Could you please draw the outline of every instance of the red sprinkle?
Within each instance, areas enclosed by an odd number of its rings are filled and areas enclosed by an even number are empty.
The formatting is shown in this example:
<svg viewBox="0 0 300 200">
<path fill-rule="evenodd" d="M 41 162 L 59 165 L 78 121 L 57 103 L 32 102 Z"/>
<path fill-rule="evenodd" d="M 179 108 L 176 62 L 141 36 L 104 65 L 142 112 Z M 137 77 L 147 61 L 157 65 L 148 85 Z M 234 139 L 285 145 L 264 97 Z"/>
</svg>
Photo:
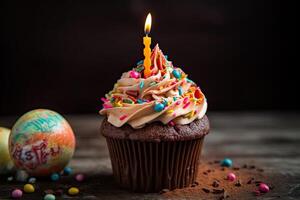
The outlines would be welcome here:
<svg viewBox="0 0 300 200">
<path fill-rule="evenodd" d="M 186 103 L 183 107 L 183 109 L 187 108 L 190 104 L 190 102 Z"/>
<path fill-rule="evenodd" d="M 122 121 L 123 120 L 128 116 L 126 115 L 122 115 L 119 119 Z"/>
<path fill-rule="evenodd" d="M 185 105 L 188 101 L 189 100 L 188 97 L 185 97 L 183 101 L 183 102 Z"/>
<path fill-rule="evenodd" d="M 114 107 L 108 104 L 103 104 L 103 107 L 106 109 L 112 108 Z"/>
<path fill-rule="evenodd" d="M 105 98 L 103 96 L 101 99 L 104 103 L 109 101 Z"/>
<path fill-rule="evenodd" d="M 176 104 L 176 105 L 180 105 L 181 103 L 181 101 L 177 101 Z"/>
</svg>

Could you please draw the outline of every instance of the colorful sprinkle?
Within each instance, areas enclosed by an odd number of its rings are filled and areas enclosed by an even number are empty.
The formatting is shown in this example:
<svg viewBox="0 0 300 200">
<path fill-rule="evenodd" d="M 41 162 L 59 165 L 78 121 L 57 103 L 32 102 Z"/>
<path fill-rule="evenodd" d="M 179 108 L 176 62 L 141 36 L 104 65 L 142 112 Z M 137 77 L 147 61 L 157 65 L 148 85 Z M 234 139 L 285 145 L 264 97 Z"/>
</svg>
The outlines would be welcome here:
<svg viewBox="0 0 300 200">
<path fill-rule="evenodd" d="M 259 187 L 259 191 L 263 193 L 265 193 L 269 192 L 270 188 L 269 190 L 269 186 L 264 183 L 260 183 Z"/>
<path fill-rule="evenodd" d="M 167 110 L 166 112 L 167 114 L 171 114 L 175 111 L 171 109 L 169 110 Z"/>
<path fill-rule="evenodd" d="M 29 193 L 33 193 L 35 190 L 34 186 L 31 184 L 25 184 L 23 188 L 24 192 Z"/>
<path fill-rule="evenodd" d="M 128 116 L 126 115 L 122 115 L 119 119 L 122 121 L 123 120 Z"/>
<path fill-rule="evenodd" d="M 129 74 L 130 78 L 133 78 L 138 79 L 140 77 L 140 73 L 137 72 L 133 70 L 129 72 Z"/>
<path fill-rule="evenodd" d="M 188 97 L 185 97 L 183 101 L 183 102 L 185 105 L 188 101 L 189 100 Z"/>
<path fill-rule="evenodd" d="M 44 200 L 55 200 L 56 199 L 55 195 L 51 194 L 47 194 L 44 196 Z"/>
<path fill-rule="evenodd" d="M 105 98 L 103 96 L 101 99 L 104 103 L 109 101 Z"/>
<path fill-rule="evenodd" d="M 139 65 L 143 64 L 143 60 L 141 60 L 137 62 L 137 65 Z"/>
<path fill-rule="evenodd" d="M 51 176 L 51 180 L 54 181 L 58 181 L 60 179 L 60 175 L 57 173 L 53 173 Z"/>
<path fill-rule="evenodd" d="M 144 86 L 144 81 L 142 80 L 139 85 L 139 87 L 141 90 Z"/>
<path fill-rule="evenodd" d="M 174 69 L 172 73 L 175 78 L 180 79 L 181 77 L 181 73 L 177 70 Z"/>
<path fill-rule="evenodd" d="M 138 99 L 137 102 L 139 104 L 141 104 L 145 102 L 141 99 Z"/>
<path fill-rule="evenodd" d="M 165 107 L 164 104 L 160 103 L 156 103 L 154 106 L 154 110 L 157 112 L 161 112 L 164 108 Z"/>
<path fill-rule="evenodd" d="M 182 87 L 180 85 L 178 88 L 179 95 L 182 96 L 183 92 Z"/>
<path fill-rule="evenodd" d="M 123 99 L 123 103 L 133 104 L 133 101 L 130 99 Z"/>
<path fill-rule="evenodd" d="M 113 106 L 109 104 L 103 104 L 103 107 L 106 109 L 113 108 Z"/>
<path fill-rule="evenodd" d="M 236 179 L 236 175 L 233 173 L 228 173 L 227 178 L 227 180 L 232 181 L 234 181 Z"/>
<path fill-rule="evenodd" d="M 149 86 L 153 86 L 156 85 L 156 82 L 154 81 L 150 83 Z"/>
<path fill-rule="evenodd" d="M 168 55 L 164 55 L 165 59 L 168 60 Z"/>
<path fill-rule="evenodd" d="M 71 195 L 77 195 L 79 193 L 79 189 L 75 187 L 71 187 L 68 191 L 68 194 Z"/>
<path fill-rule="evenodd" d="M 231 167 L 233 164 L 232 160 L 228 158 L 226 158 L 221 161 L 221 166 L 227 167 Z"/>
<path fill-rule="evenodd" d="M 140 72 L 141 72 L 145 69 L 143 68 L 145 67 L 141 66 L 137 68 L 136 67 L 135 71 Z"/>
<path fill-rule="evenodd" d="M 170 121 L 168 124 L 171 126 L 175 126 L 175 122 L 174 121 Z"/>
<path fill-rule="evenodd" d="M 11 196 L 13 198 L 20 198 L 24 195 L 23 194 L 22 190 L 18 189 L 16 189 L 12 191 Z"/>
<path fill-rule="evenodd" d="M 198 90 L 195 90 L 194 95 L 194 97 L 198 99 L 201 98 L 202 95 L 201 94 L 200 90 L 196 89 Z"/>
<path fill-rule="evenodd" d="M 183 109 L 187 108 L 190 104 L 190 102 L 186 103 L 183 107 Z"/>
<path fill-rule="evenodd" d="M 181 103 L 181 101 L 177 101 L 176 104 L 176 105 L 180 105 Z"/>
<path fill-rule="evenodd" d="M 82 174 L 77 174 L 75 177 L 76 181 L 81 182 L 85 179 L 84 175 Z"/>
</svg>

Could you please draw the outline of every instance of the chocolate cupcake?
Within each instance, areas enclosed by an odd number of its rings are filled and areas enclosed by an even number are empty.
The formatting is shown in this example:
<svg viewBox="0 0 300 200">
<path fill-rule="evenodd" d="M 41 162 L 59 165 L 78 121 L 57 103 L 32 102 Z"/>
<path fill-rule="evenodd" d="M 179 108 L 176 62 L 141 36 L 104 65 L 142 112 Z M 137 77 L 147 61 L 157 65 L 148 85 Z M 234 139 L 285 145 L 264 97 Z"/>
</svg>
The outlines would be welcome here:
<svg viewBox="0 0 300 200">
<path fill-rule="evenodd" d="M 187 78 L 187 75 L 179 68 L 174 67 L 172 63 L 163 54 L 157 44 L 152 53 L 151 58 L 152 66 L 151 70 L 152 72 L 151 76 L 145 77 L 143 74 L 144 67 L 142 61 L 130 71 L 123 74 L 114 87 L 103 99 L 103 108 L 99 113 L 106 116 L 101 125 L 101 132 L 106 138 L 111 160 L 114 176 L 121 187 L 130 189 L 139 192 L 157 192 L 163 189 L 173 189 L 187 187 L 193 183 L 197 174 L 197 168 L 203 143 L 204 137 L 209 131 L 209 122 L 206 116 L 207 102 L 205 97 L 200 89 L 194 82 Z"/>
</svg>

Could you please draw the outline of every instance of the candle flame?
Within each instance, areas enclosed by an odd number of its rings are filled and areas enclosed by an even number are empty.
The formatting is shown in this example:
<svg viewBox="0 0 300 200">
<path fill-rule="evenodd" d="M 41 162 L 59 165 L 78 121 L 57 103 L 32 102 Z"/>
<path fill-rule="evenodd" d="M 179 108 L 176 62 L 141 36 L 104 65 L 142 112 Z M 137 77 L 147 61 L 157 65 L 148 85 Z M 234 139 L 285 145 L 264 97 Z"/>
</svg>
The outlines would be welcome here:
<svg viewBox="0 0 300 200">
<path fill-rule="evenodd" d="M 148 35 L 149 34 L 151 29 L 152 19 L 151 13 L 150 12 L 147 16 L 144 29 L 146 35 Z"/>
</svg>

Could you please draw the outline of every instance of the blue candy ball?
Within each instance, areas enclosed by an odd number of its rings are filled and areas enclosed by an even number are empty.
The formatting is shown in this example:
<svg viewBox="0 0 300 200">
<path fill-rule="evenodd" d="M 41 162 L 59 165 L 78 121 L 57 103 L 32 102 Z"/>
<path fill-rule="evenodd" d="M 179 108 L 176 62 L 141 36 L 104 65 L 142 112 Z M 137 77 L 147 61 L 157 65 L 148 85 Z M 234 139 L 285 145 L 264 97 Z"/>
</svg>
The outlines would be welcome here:
<svg viewBox="0 0 300 200">
<path fill-rule="evenodd" d="M 64 171 L 63 171 L 65 175 L 70 175 L 72 172 L 72 168 L 68 167 L 64 168 Z"/>
<path fill-rule="evenodd" d="M 177 70 L 173 70 L 172 73 L 174 77 L 178 79 L 181 78 L 181 73 Z"/>
<path fill-rule="evenodd" d="M 51 176 L 51 180 L 54 181 L 58 181 L 60 179 L 60 175 L 57 173 L 53 173 Z"/>
<path fill-rule="evenodd" d="M 221 166 L 227 167 L 231 167 L 233 163 L 231 159 L 227 158 L 223 159 L 221 162 Z"/>
<path fill-rule="evenodd" d="M 164 104 L 160 103 L 156 103 L 158 104 L 155 104 L 154 109 L 156 112 L 161 112 L 164 108 L 165 107 Z"/>
</svg>

